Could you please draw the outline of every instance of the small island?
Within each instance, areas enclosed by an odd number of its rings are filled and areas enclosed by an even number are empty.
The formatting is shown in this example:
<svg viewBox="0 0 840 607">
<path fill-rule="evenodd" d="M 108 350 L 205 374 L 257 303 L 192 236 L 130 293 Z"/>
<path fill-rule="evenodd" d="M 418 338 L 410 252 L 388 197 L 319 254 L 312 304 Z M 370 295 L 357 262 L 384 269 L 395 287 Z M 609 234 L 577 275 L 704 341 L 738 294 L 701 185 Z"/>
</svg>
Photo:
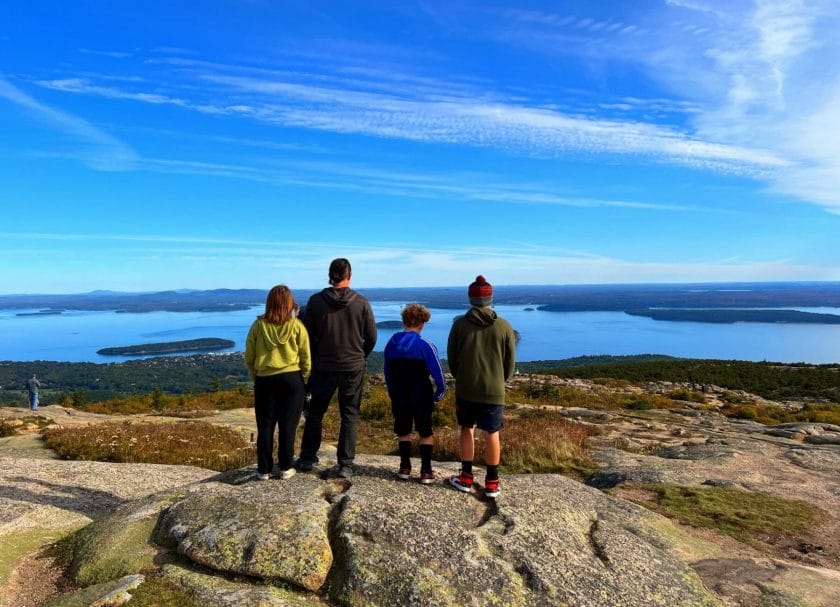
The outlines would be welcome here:
<svg viewBox="0 0 840 607">
<path fill-rule="evenodd" d="M 723 323 L 749 322 L 754 323 L 787 323 L 810 324 L 840 324 L 840 315 L 820 313 L 814 313 L 783 309 L 662 309 L 642 308 L 644 309 L 626 310 L 627 315 L 642 316 L 655 320 L 684 322 Z"/>
<path fill-rule="evenodd" d="M 191 352 L 201 352 L 227 349 L 235 346 L 235 341 L 219 338 L 201 338 L 197 339 L 158 343 L 143 344 L 128 346 L 103 348 L 96 352 L 101 355 L 152 355 Z"/>
<path fill-rule="evenodd" d="M 24 312 L 18 313 L 15 315 L 19 317 L 34 316 L 41 316 L 60 315 L 66 310 L 60 309 L 45 309 L 35 312 Z"/>
<path fill-rule="evenodd" d="M 381 321 L 376 323 L 377 328 L 384 329 L 402 329 L 403 325 L 402 321 L 396 320 L 387 320 L 385 321 Z"/>
</svg>

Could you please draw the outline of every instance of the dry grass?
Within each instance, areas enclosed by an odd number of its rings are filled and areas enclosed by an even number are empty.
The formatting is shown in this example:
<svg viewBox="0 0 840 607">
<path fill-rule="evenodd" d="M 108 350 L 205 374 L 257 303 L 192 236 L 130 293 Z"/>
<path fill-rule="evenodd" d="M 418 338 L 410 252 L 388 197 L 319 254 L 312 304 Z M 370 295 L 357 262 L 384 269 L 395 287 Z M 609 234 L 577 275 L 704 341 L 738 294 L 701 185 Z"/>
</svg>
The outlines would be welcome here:
<svg viewBox="0 0 840 607">
<path fill-rule="evenodd" d="M 98 424 L 93 426 L 51 429 L 44 434 L 48 446 L 66 459 L 132 463 L 144 463 L 190 465 L 221 471 L 239 468 L 253 464 L 256 460 L 255 449 L 242 435 L 230 429 L 198 421 L 186 421 L 177 423 L 131 422 Z"/>
<path fill-rule="evenodd" d="M 598 467 L 589 457 L 587 451 L 588 439 L 597 431 L 591 427 L 569 421 L 552 411 L 508 408 L 505 412 L 505 427 L 501 432 L 502 450 L 502 470 L 508 473 L 560 473 L 582 478 Z M 397 455 L 397 444 L 392 429 L 393 421 L 387 392 L 383 386 L 372 385 L 366 391 L 363 401 L 359 430 L 358 451 L 362 453 L 384 454 Z M 455 416 L 454 396 L 451 392 L 437 405 L 433 418 L 435 436 L 434 459 L 459 461 L 459 440 L 460 432 Z M 324 421 L 324 440 L 336 440 L 339 428 L 337 406 L 332 405 Z M 484 444 L 482 431 L 476 431 L 475 462 L 483 463 Z"/>
<path fill-rule="evenodd" d="M 121 462 L 138 462 L 193 465 L 216 470 L 224 470 L 253 465 L 256 459 L 254 447 L 236 432 L 199 421 L 186 421 L 171 424 L 147 422 L 139 423 L 113 423 L 81 428 L 51 430 L 46 435 L 47 444 L 65 458 Z M 588 439 L 596 432 L 592 427 L 569 421 L 552 411 L 526 408 L 507 408 L 505 412 L 505 427 L 502 433 L 502 470 L 508 473 L 562 473 L 577 477 L 585 476 L 597 467 L 587 454 Z M 208 411 L 226 408 L 253 406 L 253 397 L 240 391 L 169 397 L 159 393 L 91 405 L 85 410 L 107 413 L 134 413 L 151 412 L 187 418 L 202 416 Z M 390 401 L 384 386 L 371 383 L 366 387 L 362 401 L 357 448 L 358 453 L 396 455 L 397 451 Z M 437 406 L 433 416 L 436 460 L 459 460 L 459 430 L 455 416 L 454 395 L 450 392 Z M 332 402 L 323 420 L 323 438 L 326 443 L 337 440 L 340 425 L 337 402 Z M 482 432 L 476 431 L 476 463 L 482 463 L 484 446 Z"/>
<path fill-rule="evenodd" d="M 206 412 L 242 408 L 253 407 L 253 393 L 249 390 L 231 390 L 196 394 L 168 395 L 158 391 L 147 394 L 87 404 L 82 407 L 83 410 L 94 413 L 123 415 L 149 413 L 158 413 L 171 416 L 190 417 L 199 416 L 198 412 Z"/>
<path fill-rule="evenodd" d="M 589 390 L 572 386 L 559 386 L 532 377 L 528 382 L 519 384 L 509 393 L 509 400 L 538 406 L 575 407 L 602 410 L 614 410 L 624 408 L 639 410 L 654 409 L 666 409 L 683 406 L 667 396 L 656 394 L 642 394 L 626 392 L 613 388 L 604 388 Z M 677 396 L 684 396 L 681 392 Z"/>
</svg>

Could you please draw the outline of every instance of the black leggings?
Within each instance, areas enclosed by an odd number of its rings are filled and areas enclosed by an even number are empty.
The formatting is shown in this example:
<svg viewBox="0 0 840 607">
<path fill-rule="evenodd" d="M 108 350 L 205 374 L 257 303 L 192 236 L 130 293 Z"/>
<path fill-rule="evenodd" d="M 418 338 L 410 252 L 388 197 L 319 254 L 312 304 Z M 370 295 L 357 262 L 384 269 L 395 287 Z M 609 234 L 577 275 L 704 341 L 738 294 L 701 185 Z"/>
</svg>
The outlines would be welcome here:
<svg viewBox="0 0 840 607">
<path fill-rule="evenodd" d="M 303 377 L 299 371 L 295 371 L 256 378 L 254 387 L 257 430 L 257 447 L 258 473 L 269 474 L 273 469 L 273 443 L 275 426 L 279 427 L 277 455 L 278 470 L 285 470 L 291 468 L 293 464 L 296 430 L 301 416 L 305 393 Z"/>
</svg>

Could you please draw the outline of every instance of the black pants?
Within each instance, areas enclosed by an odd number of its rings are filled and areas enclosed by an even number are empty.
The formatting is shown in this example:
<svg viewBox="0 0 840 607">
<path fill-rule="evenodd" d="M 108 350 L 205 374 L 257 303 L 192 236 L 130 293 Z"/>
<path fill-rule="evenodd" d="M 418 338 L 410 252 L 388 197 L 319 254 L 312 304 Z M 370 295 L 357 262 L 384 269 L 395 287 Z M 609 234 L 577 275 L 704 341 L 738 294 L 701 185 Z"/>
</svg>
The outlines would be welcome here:
<svg viewBox="0 0 840 607">
<path fill-rule="evenodd" d="M 256 378 L 254 387 L 257 430 L 257 448 L 258 472 L 262 474 L 272 473 L 273 467 L 273 443 L 275 427 L 279 427 L 277 456 L 278 470 L 285 470 L 293 466 L 296 429 L 301 416 L 305 393 L 304 382 L 300 371 L 295 371 Z"/>
<path fill-rule="evenodd" d="M 338 464 L 342 466 L 351 465 L 354 460 L 363 381 L 365 369 L 356 371 L 342 372 L 313 372 L 309 385 L 312 398 L 306 418 L 301 447 L 300 460 L 307 462 L 315 462 L 322 438 L 322 421 L 333 395 L 338 391 L 338 401 L 341 420 L 337 451 Z"/>
</svg>

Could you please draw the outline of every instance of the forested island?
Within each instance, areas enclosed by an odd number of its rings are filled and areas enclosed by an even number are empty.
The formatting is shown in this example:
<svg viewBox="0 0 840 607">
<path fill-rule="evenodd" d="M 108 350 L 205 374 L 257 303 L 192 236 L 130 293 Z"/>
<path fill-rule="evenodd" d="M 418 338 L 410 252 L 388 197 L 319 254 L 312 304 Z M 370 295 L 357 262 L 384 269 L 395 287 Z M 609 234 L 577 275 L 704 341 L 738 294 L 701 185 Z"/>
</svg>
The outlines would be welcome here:
<svg viewBox="0 0 840 607">
<path fill-rule="evenodd" d="M 656 320 L 664 321 L 693 322 L 728 324 L 739 322 L 762 323 L 795 323 L 818 324 L 840 324 L 840 315 L 789 310 L 721 309 L 659 309 L 646 308 L 624 311 L 629 315 L 646 317 Z"/>
<path fill-rule="evenodd" d="M 133 345 L 129 346 L 103 348 L 96 352 L 101 355 L 148 355 L 193 352 L 212 351 L 226 349 L 236 346 L 234 341 L 220 338 L 200 338 L 191 340 Z"/>
<path fill-rule="evenodd" d="M 394 329 L 402 329 L 403 325 L 402 321 L 396 320 L 388 320 L 384 321 L 380 321 L 375 324 L 377 328 L 389 330 Z"/>
</svg>

